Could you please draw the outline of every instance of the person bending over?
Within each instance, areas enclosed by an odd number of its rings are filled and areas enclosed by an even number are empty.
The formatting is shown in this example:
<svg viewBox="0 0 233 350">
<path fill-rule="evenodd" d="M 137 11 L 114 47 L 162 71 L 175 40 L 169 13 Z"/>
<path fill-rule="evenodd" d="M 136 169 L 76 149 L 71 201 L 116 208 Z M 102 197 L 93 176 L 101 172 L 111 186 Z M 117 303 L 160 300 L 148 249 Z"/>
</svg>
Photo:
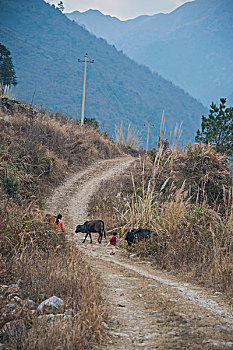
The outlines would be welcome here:
<svg viewBox="0 0 233 350">
<path fill-rule="evenodd" d="M 58 214 L 55 222 L 55 228 L 57 233 L 66 233 L 66 232 L 65 228 L 64 223 L 61 219 L 62 219 L 62 215 L 60 214 Z"/>
<path fill-rule="evenodd" d="M 113 235 L 109 242 L 111 246 L 112 250 L 111 255 L 114 255 L 115 253 L 115 248 L 117 240 L 117 232 L 113 232 Z"/>
</svg>

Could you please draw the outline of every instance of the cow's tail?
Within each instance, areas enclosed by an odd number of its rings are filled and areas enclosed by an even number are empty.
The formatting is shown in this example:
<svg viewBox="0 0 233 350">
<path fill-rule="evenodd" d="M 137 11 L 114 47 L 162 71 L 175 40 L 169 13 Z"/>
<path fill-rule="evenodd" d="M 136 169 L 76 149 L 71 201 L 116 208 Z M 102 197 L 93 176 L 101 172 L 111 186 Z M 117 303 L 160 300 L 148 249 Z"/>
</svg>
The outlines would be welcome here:
<svg viewBox="0 0 233 350">
<path fill-rule="evenodd" d="M 106 238 L 105 226 L 103 221 L 102 220 L 103 226 L 104 239 L 105 238 Z"/>
</svg>

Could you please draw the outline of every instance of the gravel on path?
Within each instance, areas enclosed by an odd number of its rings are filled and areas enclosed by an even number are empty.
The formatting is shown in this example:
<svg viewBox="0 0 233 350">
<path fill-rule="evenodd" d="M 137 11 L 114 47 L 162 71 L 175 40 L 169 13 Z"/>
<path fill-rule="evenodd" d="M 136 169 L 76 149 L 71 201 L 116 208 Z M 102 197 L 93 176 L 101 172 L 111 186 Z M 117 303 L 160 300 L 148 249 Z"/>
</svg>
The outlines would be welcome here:
<svg viewBox="0 0 233 350">
<path fill-rule="evenodd" d="M 108 329 L 111 336 L 110 340 L 99 348 L 111 350 L 124 349 L 224 349 L 233 348 L 233 318 L 232 307 L 225 302 L 222 295 L 209 289 L 183 282 L 164 271 L 157 270 L 147 261 L 139 260 L 136 256 L 128 254 L 127 251 L 118 249 L 116 255 L 110 256 L 110 251 L 104 245 L 108 242 L 103 240 L 101 246 L 97 243 L 89 244 L 89 241 L 82 245 L 83 234 L 74 234 L 76 225 L 88 221 L 87 209 L 90 198 L 100 187 L 103 181 L 108 180 L 121 173 L 135 160 L 131 156 L 109 160 L 101 161 L 92 165 L 68 179 L 59 187 L 55 190 L 53 195 L 47 202 L 47 211 L 53 214 L 62 213 L 69 233 L 67 239 L 74 241 L 77 247 L 85 254 L 90 265 L 97 270 L 104 282 L 105 286 L 103 292 L 110 317 L 109 324 L 103 325 Z M 96 242 L 97 237 L 93 235 Z"/>
</svg>

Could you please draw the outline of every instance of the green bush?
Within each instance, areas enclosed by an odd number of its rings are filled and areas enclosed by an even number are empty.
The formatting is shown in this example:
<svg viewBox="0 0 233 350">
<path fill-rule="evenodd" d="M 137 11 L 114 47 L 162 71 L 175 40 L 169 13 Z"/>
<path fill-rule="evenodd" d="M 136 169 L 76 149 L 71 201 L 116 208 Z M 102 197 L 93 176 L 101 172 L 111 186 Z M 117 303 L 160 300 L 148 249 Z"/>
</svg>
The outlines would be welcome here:
<svg viewBox="0 0 233 350">
<path fill-rule="evenodd" d="M 19 183 L 17 178 L 11 177 L 6 177 L 2 179 L 2 187 L 5 193 L 10 196 L 15 198 L 19 190 Z"/>
<path fill-rule="evenodd" d="M 100 128 L 99 127 L 99 124 L 97 120 L 95 118 L 91 118 L 85 117 L 84 120 L 84 124 L 86 125 L 90 125 L 94 127 L 96 129 Z M 77 122 L 78 126 L 79 124 L 80 126 L 81 122 L 79 119 Z"/>
</svg>

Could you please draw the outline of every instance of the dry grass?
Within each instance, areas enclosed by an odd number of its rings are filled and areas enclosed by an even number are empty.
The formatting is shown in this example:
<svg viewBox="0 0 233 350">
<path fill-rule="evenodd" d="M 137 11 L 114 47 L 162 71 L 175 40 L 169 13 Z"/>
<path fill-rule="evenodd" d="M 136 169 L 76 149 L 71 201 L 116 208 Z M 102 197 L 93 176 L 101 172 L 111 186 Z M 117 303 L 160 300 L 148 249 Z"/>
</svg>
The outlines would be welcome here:
<svg viewBox="0 0 233 350">
<path fill-rule="evenodd" d="M 72 120 L 66 117 L 57 115 L 57 114 L 50 116 L 46 114 L 42 114 L 28 107 L 23 114 L 14 113 L 10 118 L 9 122 L 0 119 L 0 126 L 2 149 L 4 144 L 4 159 L 9 153 L 14 156 L 26 165 L 31 161 L 35 161 L 37 166 L 43 167 L 37 170 L 44 175 L 44 172 L 54 170 L 52 177 L 57 173 L 58 168 L 62 174 L 68 169 L 73 168 L 82 167 L 96 159 L 101 159 L 110 158 L 120 155 L 120 151 L 108 138 L 104 138 L 98 131 L 89 125 L 82 127 Z"/>
<path fill-rule="evenodd" d="M 7 119 L 6 112 L 0 114 L 0 194 L 1 198 L 0 209 L 1 221 L 0 226 L 1 264 L 0 283 L 11 285 L 21 279 L 20 297 L 33 299 L 37 304 L 48 297 L 55 295 L 65 300 L 66 308 L 73 310 L 71 317 L 67 322 L 60 321 L 55 323 L 39 322 L 37 313 L 33 315 L 23 308 L 19 308 L 15 313 L 1 315 L 0 328 L 8 321 L 20 319 L 24 319 L 26 326 L 26 333 L 21 336 L 8 339 L 8 346 L 12 349 L 90 349 L 95 344 L 103 339 L 104 333 L 102 322 L 105 317 L 100 287 L 97 276 L 93 273 L 81 254 L 67 246 L 64 237 L 54 234 L 47 225 L 42 223 L 41 208 L 44 200 L 50 193 L 67 175 L 80 169 L 98 159 L 112 158 L 121 154 L 120 150 L 106 137 L 90 126 L 81 127 L 69 118 L 58 114 L 50 115 L 43 111 L 39 112 L 29 105 L 7 101 Z M 0 302 L 4 304 L 8 300 L 3 297 Z"/>
<path fill-rule="evenodd" d="M 135 169 L 131 168 L 131 172 L 123 180 L 115 179 L 114 183 L 105 184 L 104 192 L 106 201 L 104 205 L 96 198 L 96 203 L 91 202 L 91 210 L 94 215 L 100 215 L 105 218 L 105 210 L 107 210 L 107 218 L 108 227 L 113 229 L 118 227 L 122 237 L 129 229 L 142 227 L 150 229 L 158 234 L 158 238 L 135 245 L 134 249 L 140 257 L 151 256 L 158 267 L 179 272 L 197 280 L 197 281 L 215 285 L 220 290 L 226 292 L 229 296 L 233 296 L 233 254 L 232 231 L 232 190 L 229 165 L 227 159 L 210 148 L 201 145 L 196 147 L 189 146 L 186 151 L 179 151 L 175 147 L 164 152 L 162 147 L 156 153 L 152 163 L 141 159 Z M 92 209 L 96 207 L 96 212 Z"/>
<path fill-rule="evenodd" d="M 107 138 L 102 136 L 97 130 L 90 127 L 81 127 L 67 117 L 56 115 L 51 116 L 42 114 L 28 106 L 26 106 L 23 114 L 12 111 L 12 115 L 9 114 L 9 120 L 2 119 L 0 114 L 0 194 L 2 199 L 0 209 L 2 218 L 1 223 L 1 238 L 2 246 L 8 247 L 8 250 L 12 247 L 18 246 L 21 239 L 22 231 L 27 223 L 36 218 L 41 220 L 40 208 L 44 197 L 69 174 L 81 168 L 95 160 L 109 158 L 122 154 L 117 147 Z M 12 240 L 18 244 L 8 244 L 10 235 Z"/>
<path fill-rule="evenodd" d="M 84 257 L 74 249 L 70 249 L 67 245 L 65 249 L 61 247 L 58 249 L 51 249 L 47 252 L 35 250 L 29 254 L 27 249 L 19 255 L 15 254 L 11 259 L 11 263 L 13 267 L 12 276 L 15 280 L 21 280 L 20 288 L 21 298 L 33 300 L 38 306 L 41 301 L 54 295 L 63 299 L 65 303 L 65 309 L 71 311 L 69 317 L 65 320 L 61 320 L 54 323 L 39 319 L 37 314 L 32 315 L 25 311 L 24 315 L 20 314 L 19 318 L 24 320 L 30 332 L 26 332 L 22 335 L 11 340 L 9 344 L 12 349 L 57 349 L 58 347 L 64 349 L 90 349 L 93 344 L 102 340 L 105 335 L 105 333 L 102 323 L 105 318 L 101 289 L 98 280 L 98 276 L 91 271 Z M 9 317 L 7 321 L 12 320 Z"/>
<path fill-rule="evenodd" d="M 125 134 L 123 127 L 123 123 L 122 121 L 119 130 L 116 126 L 115 133 L 115 144 L 124 149 L 134 149 L 138 148 L 140 144 L 138 132 L 132 128 L 131 124 L 129 123 L 127 130 L 127 131 Z"/>
<path fill-rule="evenodd" d="M 143 301 L 144 309 L 152 315 L 156 313 L 157 317 L 153 317 L 153 325 L 159 327 L 160 332 L 160 336 L 155 338 L 157 348 L 162 349 L 197 349 L 201 350 L 207 347 L 202 343 L 209 339 L 215 339 L 215 341 L 224 342 L 232 342 L 232 335 L 229 329 L 217 329 L 216 324 L 216 319 L 208 316 L 210 315 L 203 316 L 199 307 L 190 301 L 184 306 L 184 302 L 183 298 L 179 298 L 174 291 L 169 290 L 169 297 L 160 286 L 156 286 L 156 293 L 154 288 L 147 285 L 142 287 L 136 292 L 142 295 L 141 301 Z M 206 348 L 208 349 L 226 349 L 226 345 L 220 345 L 218 346 L 214 345 Z M 196 316 L 202 314 L 202 317 Z"/>
<path fill-rule="evenodd" d="M 0 84 L 0 97 L 13 99 L 15 98 L 14 94 L 12 92 L 12 88 L 8 85 L 3 86 L 3 84 Z"/>
</svg>

